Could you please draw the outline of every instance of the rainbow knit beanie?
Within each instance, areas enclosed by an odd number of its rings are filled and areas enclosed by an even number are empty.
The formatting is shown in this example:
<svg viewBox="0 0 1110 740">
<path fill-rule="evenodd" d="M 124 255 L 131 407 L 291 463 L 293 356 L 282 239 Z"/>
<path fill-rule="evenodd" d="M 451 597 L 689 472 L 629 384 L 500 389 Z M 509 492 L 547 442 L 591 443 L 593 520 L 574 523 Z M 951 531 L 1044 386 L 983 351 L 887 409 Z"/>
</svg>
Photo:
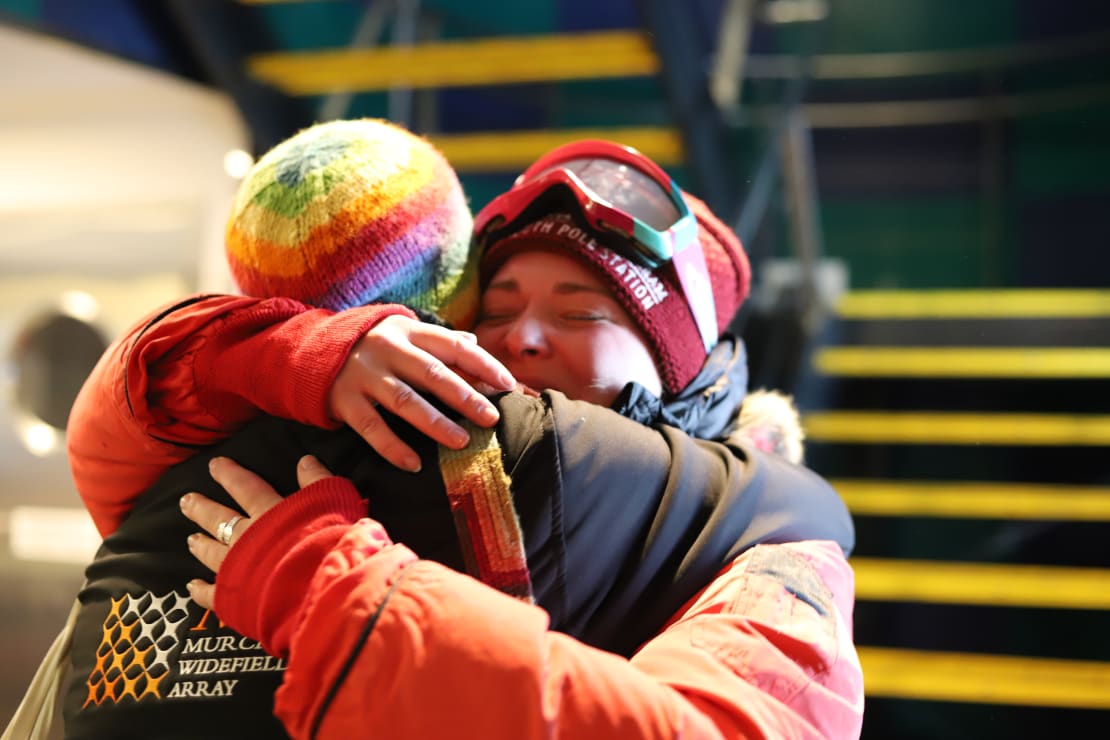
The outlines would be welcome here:
<svg viewBox="0 0 1110 740">
<path fill-rule="evenodd" d="M 457 327 L 468 328 L 477 310 L 477 260 L 469 254 L 472 220 L 458 177 L 442 155 L 429 141 L 384 120 L 364 119 L 322 123 L 303 130 L 271 149 L 252 167 L 240 185 L 226 230 L 226 251 L 232 275 L 241 292 L 256 297 L 290 297 L 311 305 L 336 310 L 377 302 L 399 303 L 433 312 Z"/>
</svg>

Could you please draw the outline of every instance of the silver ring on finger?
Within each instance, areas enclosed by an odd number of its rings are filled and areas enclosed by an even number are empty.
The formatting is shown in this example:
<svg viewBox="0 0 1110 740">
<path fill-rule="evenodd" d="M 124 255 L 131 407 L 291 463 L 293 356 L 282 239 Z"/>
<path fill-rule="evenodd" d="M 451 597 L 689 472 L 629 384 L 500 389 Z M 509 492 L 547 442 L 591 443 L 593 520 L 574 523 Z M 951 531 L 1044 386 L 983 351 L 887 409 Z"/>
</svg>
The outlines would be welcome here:
<svg viewBox="0 0 1110 740">
<path fill-rule="evenodd" d="M 235 525 L 243 518 L 237 514 L 230 519 L 219 523 L 216 529 L 216 539 L 226 546 L 230 546 Z"/>
</svg>

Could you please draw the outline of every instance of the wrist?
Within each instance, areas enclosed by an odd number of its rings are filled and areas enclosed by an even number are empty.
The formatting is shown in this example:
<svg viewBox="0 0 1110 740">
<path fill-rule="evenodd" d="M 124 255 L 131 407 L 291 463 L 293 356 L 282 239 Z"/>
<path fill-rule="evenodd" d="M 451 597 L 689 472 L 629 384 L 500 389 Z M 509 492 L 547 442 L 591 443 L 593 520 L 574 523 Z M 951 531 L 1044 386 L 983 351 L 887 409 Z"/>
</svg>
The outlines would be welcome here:
<svg viewBox="0 0 1110 740">
<path fill-rule="evenodd" d="M 259 640 L 268 652 L 279 657 L 286 655 L 299 610 L 310 582 L 321 562 L 354 523 L 366 515 L 366 504 L 349 480 L 330 476 L 290 496 L 251 523 L 228 553 L 216 579 L 215 610 L 224 622 L 244 635 Z"/>
<path fill-rule="evenodd" d="M 399 315 L 416 318 L 412 310 L 398 304 L 385 304 L 358 307 L 325 317 L 317 324 L 295 354 L 289 372 L 290 408 L 300 411 L 295 420 L 322 428 L 337 428 L 341 423 L 333 413 L 330 402 L 330 393 L 338 375 L 348 360 L 355 345 L 381 321 L 390 316 Z"/>
</svg>

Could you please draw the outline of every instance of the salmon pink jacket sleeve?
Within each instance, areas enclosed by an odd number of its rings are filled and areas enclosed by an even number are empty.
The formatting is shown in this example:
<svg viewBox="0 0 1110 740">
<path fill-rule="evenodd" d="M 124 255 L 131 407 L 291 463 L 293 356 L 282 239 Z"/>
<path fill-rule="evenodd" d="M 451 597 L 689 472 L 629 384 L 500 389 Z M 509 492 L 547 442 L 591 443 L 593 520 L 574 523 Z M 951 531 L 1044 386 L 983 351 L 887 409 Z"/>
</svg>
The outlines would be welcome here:
<svg viewBox="0 0 1110 740">
<path fill-rule="evenodd" d="M 863 706 L 862 672 L 851 636 L 853 574 L 837 543 L 821 541 L 756 546 L 735 559 L 628 660 L 548 630 L 546 612 L 433 562 L 420 560 L 405 546 L 392 543 L 381 524 L 365 516 L 364 504 L 346 479 L 329 477 L 282 501 L 245 530 L 226 558 L 217 578 L 216 611 L 232 628 L 260 641 L 271 653 L 289 659 L 274 710 L 294 738 L 346 738 L 372 735 L 397 739 L 439 737 L 521 740 L 557 738 L 857 738 L 861 732 Z"/>
<path fill-rule="evenodd" d="M 67 427 L 67 449 L 74 483 L 101 536 L 112 533 L 129 511 L 134 500 L 169 467 L 193 455 L 197 449 L 223 439 L 261 412 L 327 428 L 339 426 L 327 413 L 327 393 L 354 343 L 380 320 L 394 313 L 414 317 L 414 312 L 400 305 L 376 305 L 335 313 L 283 298 L 264 299 L 221 295 L 197 295 L 167 306 L 144 318 L 110 346 L 83 385 L 71 411 Z"/>
</svg>

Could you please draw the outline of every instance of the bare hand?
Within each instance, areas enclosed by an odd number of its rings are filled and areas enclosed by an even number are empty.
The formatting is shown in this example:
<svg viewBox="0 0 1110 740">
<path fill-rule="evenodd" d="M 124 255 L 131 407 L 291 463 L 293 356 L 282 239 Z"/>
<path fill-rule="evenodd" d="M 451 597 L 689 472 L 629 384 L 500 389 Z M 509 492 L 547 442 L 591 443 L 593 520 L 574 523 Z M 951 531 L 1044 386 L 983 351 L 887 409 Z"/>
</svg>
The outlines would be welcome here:
<svg viewBox="0 0 1110 740">
<path fill-rule="evenodd" d="M 448 329 L 395 314 L 382 320 L 357 342 L 328 394 L 329 413 L 358 432 L 372 448 L 397 467 L 414 472 L 420 469 L 420 457 L 386 425 L 376 405 L 394 413 L 437 442 L 453 449 L 460 449 L 470 441 L 467 432 L 421 397 L 420 391 L 430 393 L 479 426 L 488 427 L 498 423 L 498 410 L 477 388 L 485 391 L 512 390 L 516 383 L 508 370 L 490 354 L 478 346 L 472 334 Z"/>
<path fill-rule="evenodd" d="M 198 493 L 189 493 L 182 497 L 180 504 L 184 515 L 212 535 L 193 534 L 188 539 L 189 550 L 200 562 L 217 574 L 229 550 L 256 519 L 283 499 L 264 479 L 227 458 L 214 458 L 209 466 L 213 478 L 222 485 L 243 510 L 238 511 L 222 505 Z M 299 462 L 297 468 L 298 484 L 303 488 L 321 479 L 333 475 L 314 456 L 306 455 Z M 213 609 L 215 586 L 211 583 L 195 580 L 187 584 L 190 595 L 202 608 Z M 231 535 L 226 545 L 216 539 L 221 523 L 232 522 Z"/>
</svg>

